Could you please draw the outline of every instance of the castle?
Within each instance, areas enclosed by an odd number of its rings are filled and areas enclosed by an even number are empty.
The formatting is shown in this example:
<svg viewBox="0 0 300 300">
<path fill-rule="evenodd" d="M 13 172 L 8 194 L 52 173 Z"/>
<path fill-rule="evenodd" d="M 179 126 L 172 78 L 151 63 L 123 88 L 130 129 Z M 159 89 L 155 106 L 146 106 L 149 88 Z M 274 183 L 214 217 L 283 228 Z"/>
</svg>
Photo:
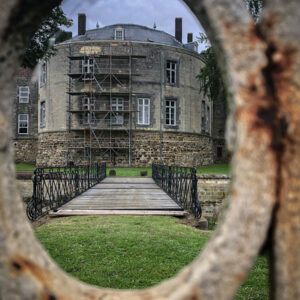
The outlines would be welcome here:
<svg viewBox="0 0 300 300">
<path fill-rule="evenodd" d="M 171 165 L 193 166 L 206 165 L 226 161 L 227 157 L 224 141 L 224 104 L 203 96 L 197 76 L 204 64 L 197 50 L 197 43 L 193 41 L 192 34 L 188 34 L 187 43 L 182 43 L 182 18 L 175 18 L 175 37 L 161 31 L 134 24 L 118 24 L 86 31 L 86 15 L 78 14 L 78 35 L 71 39 L 56 45 L 57 54 L 40 63 L 39 83 L 32 83 L 21 74 L 17 80 L 17 95 L 15 100 L 14 141 L 17 162 L 32 162 L 39 166 L 59 166 L 104 161 L 113 166 L 147 166 L 154 162 L 160 162 Z"/>
</svg>

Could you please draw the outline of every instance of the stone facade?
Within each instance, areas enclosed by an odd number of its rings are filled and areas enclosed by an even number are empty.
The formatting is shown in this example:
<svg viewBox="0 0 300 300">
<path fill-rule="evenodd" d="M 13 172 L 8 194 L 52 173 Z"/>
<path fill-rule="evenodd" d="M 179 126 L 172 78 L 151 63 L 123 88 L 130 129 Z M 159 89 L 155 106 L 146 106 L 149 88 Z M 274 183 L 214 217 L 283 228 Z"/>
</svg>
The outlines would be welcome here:
<svg viewBox="0 0 300 300">
<path fill-rule="evenodd" d="M 12 122 L 12 142 L 14 146 L 15 150 L 15 162 L 30 163 L 35 164 L 36 160 L 37 149 L 38 129 L 38 83 L 33 81 L 32 80 L 32 70 L 28 69 L 20 68 L 18 75 L 16 78 L 16 89 L 15 94 L 13 99 Z M 26 133 L 20 132 L 19 123 L 19 115 L 27 115 L 28 125 Z M 20 99 L 20 87 L 28 88 L 29 95 L 26 101 Z"/>
<path fill-rule="evenodd" d="M 187 133 L 163 132 L 162 137 L 162 163 L 169 165 L 177 165 L 190 167 L 193 166 L 206 165 L 213 164 L 213 146 L 211 137 L 199 134 Z M 133 166 L 149 166 L 153 163 L 160 163 L 160 132 L 155 132 L 135 131 L 133 137 Z"/>
<path fill-rule="evenodd" d="M 186 133 L 164 132 L 162 136 L 162 163 L 169 165 L 179 165 L 183 166 L 208 165 L 213 164 L 213 141 L 211 137 L 199 134 Z M 68 138 L 66 132 L 52 132 L 48 133 L 41 133 L 39 136 L 39 148 L 37 158 L 37 164 L 40 166 L 65 166 L 68 146 L 67 142 Z M 156 131 L 133 131 L 132 160 L 133 167 L 151 166 L 151 164 L 160 162 L 160 133 Z M 107 165 L 127 166 L 129 158 L 127 151 L 119 150 L 118 154 L 114 158 L 113 163 Z M 79 153 L 71 149 L 69 152 L 69 161 L 75 164 L 83 164 L 84 153 Z M 94 154 L 94 162 L 104 162 L 108 157 L 107 151 L 98 149 Z M 178 144 L 178 138 L 183 142 Z"/>
<path fill-rule="evenodd" d="M 67 132 L 50 132 L 48 133 L 40 133 L 39 136 L 38 151 L 36 160 L 37 166 L 66 166 L 67 144 Z"/>
<path fill-rule="evenodd" d="M 202 212 L 204 217 L 212 217 L 217 220 L 228 202 L 231 181 L 230 177 L 226 175 L 207 175 L 198 175 L 198 195 L 202 208 Z"/>
<path fill-rule="evenodd" d="M 132 39 L 128 42 L 107 40 L 113 38 L 113 26 L 87 32 L 88 38 L 84 36 L 56 45 L 57 54 L 46 62 L 45 75 L 46 80 L 40 84 L 39 93 L 40 101 L 45 107 L 45 120 L 39 130 L 40 137 L 37 164 L 65 165 L 69 162 L 76 164 L 86 163 L 89 159 L 93 161 L 107 161 L 109 165 L 126 166 L 149 166 L 154 161 L 158 162 L 162 154 L 162 161 L 167 164 L 177 164 L 189 166 L 211 165 L 214 161 L 213 141 L 211 137 L 212 129 L 212 103 L 200 92 L 200 84 L 196 77 L 204 65 L 198 53 L 185 47 L 168 34 L 138 25 L 124 25 L 125 37 L 130 39 L 129 34 L 142 33 L 148 36 L 153 36 L 154 40 L 136 41 Z M 112 102 L 113 97 L 121 97 L 124 103 L 121 112 L 117 113 L 123 117 L 123 125 L 109 127 Z M 93 112 L 86 112 L 96 120 L 90 127 L 84 123 L 84 112 L 83 100 L 93 92 Z M 140 124 L 138 119 L 139 99 L 147 99 L 149 103 L 149 122 Z M 92 52 L 93 66 L 96 79 L 85 81 L 82 66 Z M 174 124 L 169 124 L 167 118 L 170 102 L 175 103 Z M 169 83 L 167 68 L 170 68 L 170 62 L 174 64 L 176 81 Z M 62 143 L 60 133 L 65 133 L 65 143 Z M 107 73 L 109 68 L 115 68 L 112 75 Z M 161 39 L 161 43 L 155 42 L 155 35 Z M 102 38 L 104 33 L 108 35 L 106 39 Z M 160 144 L 160 135 L 164 137 Z M 87 147 L 90 139 L 91 148 Z"/>
</svg>

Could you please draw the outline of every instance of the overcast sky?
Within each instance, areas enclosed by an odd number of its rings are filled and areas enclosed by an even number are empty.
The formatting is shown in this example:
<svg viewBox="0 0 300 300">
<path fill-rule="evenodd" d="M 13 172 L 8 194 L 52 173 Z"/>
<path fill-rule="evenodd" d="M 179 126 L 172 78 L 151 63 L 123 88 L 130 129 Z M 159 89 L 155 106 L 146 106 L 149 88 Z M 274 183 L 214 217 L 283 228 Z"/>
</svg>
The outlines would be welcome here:
<svg viewBox="0 0 300 300">
<path fill-rule="evenodd" d="M 73 26 L 68 30 L 72 30 L 73 36 L 77 34 L 77 17 L 78 13 L 85 13 L 87 18 L 87 30 L 96 28 L 96 23 L 98 22 L 100 27 L 120 23 L 127 23 L 142 25 L 152 28 L 155 21 L 158 30 L 164 31 L 172 35 L 175 35 L 175 17 L 182 17 L 183 21 L 183 43 L 186 43 L 188 32 L 192 32 L 195 40 L 203 30 L 197 18 L 192 14 L 187 6 L 180 0 L 63 0 L 62 7 L 66 15 L 74 21 Z"/>
</svg>

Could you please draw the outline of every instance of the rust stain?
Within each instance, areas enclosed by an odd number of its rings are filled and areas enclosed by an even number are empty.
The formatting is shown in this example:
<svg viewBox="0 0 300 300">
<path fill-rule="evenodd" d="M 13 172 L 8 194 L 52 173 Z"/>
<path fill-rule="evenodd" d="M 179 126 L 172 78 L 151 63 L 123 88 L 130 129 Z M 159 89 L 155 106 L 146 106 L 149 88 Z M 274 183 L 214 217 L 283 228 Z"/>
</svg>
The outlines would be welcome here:
<svg viewBox="0 0 300 300">
<path fill-rule="evenodd" d="M 273 17 L 271 17 L 267 19 L 265 23 L 268 29 L 272 29 L 273 28 L 275 23 L 276 23 L 276 19 Z"/>
<path fill-rule="evenodd" d="M 198 300 L 202 298 L 198 287 L 196 286 L 198 285 L 193 285 L 192 289 L 191 287 L 191 292 L 190 299 L 193 300 Z"/>
<path fill-rule="evenodd" d="M 249 41 L 252 46 L 263 41 L 263 37 L 259 27 L 258 26 L 258 25 L 253 22 L 253 23 L 250 24 L 249 31 Z"/>
<path fill-rule="evenodd" d="M 34 279 L 42 285 L 43 289 L 41 292 L 41 299 L 46 300 L 67 300 L 70 298 L 67 298 L 55 295 L 49 288 L 52 275 L 51 273 L 47 272 L 42 268 L 30 260 L 20 255 L 16 255 L 10 260 L 10 264 L 11 274 L 15 276 L 21 276 L 26 273 L 31 275 Z"/>
</svg>

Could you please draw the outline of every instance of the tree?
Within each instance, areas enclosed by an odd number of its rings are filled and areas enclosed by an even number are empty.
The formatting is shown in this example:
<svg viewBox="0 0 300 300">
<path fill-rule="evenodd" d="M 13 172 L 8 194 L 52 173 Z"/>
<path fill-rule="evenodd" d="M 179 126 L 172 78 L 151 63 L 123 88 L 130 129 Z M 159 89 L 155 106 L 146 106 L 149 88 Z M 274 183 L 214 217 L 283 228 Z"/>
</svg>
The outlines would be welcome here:
<svg viewBox="0 0 300 300">
<path fill-rule="evenodd" d="M 202 92 L 203 90 L 204 95 L 208 95 L 212 99 L 221 99 L 226 108 L 226 90 L 225 90 L 222 78 L 222 73 L 220 68 L 218 65 L 216 56 L 212 48 L 206 35 L 200 32 L 199 42 L 209 44 L 209 47 L 205 50 L 201 52 L 201 56 L 203 61 L 204 61 L 205 65 L 200 71 L 200 73 L 197 77 L 200 81 L 200 85 Z M 243 0 L 248 10 L 255 21 L 257 22 L 263 6 L 263 0 Z"/>
<path fill-rule="evenodd" d="M 69 36 L 66 32 L 61 30 L 59 26 L 63 26 L 70 27 L 72 24 L 72 20 L 66 17 L 63 11 L 60 7 L 56 7 L 50 11 L 49 16 L 44 19 L 39 28 L 31 39 L 29 47 L 27 48 L 23 59 L 22 66 L 25 67 L 34 68 L 37 63 L 41 58 L 45 57 L 47 58 L 55 54 L 55 50 L 53 46 L 50 42 L 50 39 L 55 37 L 55 35 L 59 34 L 59 42 L 63 41 L 64 38 L 68 38 Z"/>
<path fill-rule="evenodd" d="M 31 32 L 24 29 L 28 25 L 34 33 L 42 19 L 59 1 L 28 1 L 24 7 L 24 0 L 1 0 L 0 5 L 0 69 L 6 71 L 0 73 L 0 94 L 0 287 L 0 299 L 77 299 L 135 300 L 152 299 L 232 299 L 237 289 L 245 279 L 262 247 L 266 246 L 269 256 L 272 299 L 288 300 L 300 298 L 300 228 L 299 224 L 300 208 L 300 71 L 300 33 L 299 29 L 300 5 L 299 0 L 284 0 L 267 0 L 259 25 L 255 24 L 239 0 L 185 0 L 204 27 L 218 54 L 218 60 L 226 64 L 226 86 L 232 107 L 229 114 L 236 126 L 236 138 L 230 141 L 234 150 L 232 165 L 232 190 L 228 209 L 222 223 L 195 261 L 179 272 L 177 276 L 145 290 L 117 290 L 96 288 L 77 281 L 61 271 L 39 244 L 26 217 L 16 185 L 13 152 L 10 140 L 10 121 L 11 97 L 14 87 L 14 80 L 26 42 L 32 37 Z M 23 26 L 15 26 L 15 20 Z"/>
</svg>

